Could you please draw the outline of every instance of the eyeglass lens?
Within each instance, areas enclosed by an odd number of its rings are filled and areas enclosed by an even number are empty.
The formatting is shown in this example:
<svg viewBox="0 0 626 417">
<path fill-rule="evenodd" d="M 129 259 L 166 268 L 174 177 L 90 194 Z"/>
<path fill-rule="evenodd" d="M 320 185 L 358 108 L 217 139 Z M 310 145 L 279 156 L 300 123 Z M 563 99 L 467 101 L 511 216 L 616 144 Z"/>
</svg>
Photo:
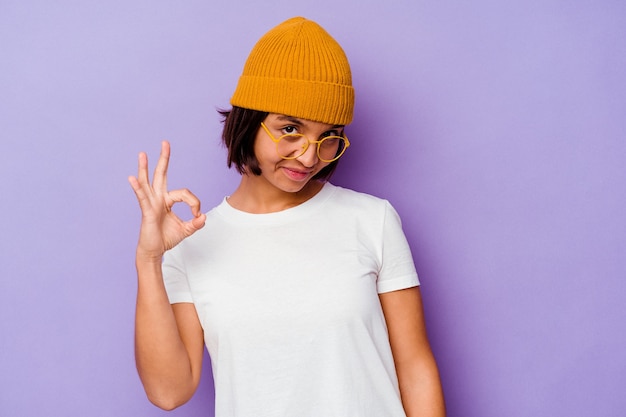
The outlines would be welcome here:
<svg viewBox="0 0 626 417">
<path fill-rule="evenodd" d="M 278 152 L 281 157 L 290 159 L 299 157 L 308 149 L 309 142 L 305 136 L 299 135 L 285 135 L 278 139 L 277 148 Z M 336 136 L 330 136 L 325 138 L 324 138 L 317 144 L 313 144 L 313 146 L 317 146 L 318 157 L 323 161 L 328 162 L 338 158 L 342 153 L 345 147 L 345 141 L 342 137 Z"/>
</svg>

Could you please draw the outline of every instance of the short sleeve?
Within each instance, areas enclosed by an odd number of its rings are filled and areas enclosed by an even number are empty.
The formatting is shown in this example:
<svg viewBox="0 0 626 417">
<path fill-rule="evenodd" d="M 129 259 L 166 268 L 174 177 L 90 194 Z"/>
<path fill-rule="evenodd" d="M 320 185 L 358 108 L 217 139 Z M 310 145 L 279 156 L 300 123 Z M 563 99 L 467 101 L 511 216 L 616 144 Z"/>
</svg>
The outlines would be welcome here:
<svg viewBox="0 0 626 417">
<path fill-rule="evenodd" d="M 164 282 L 168 298 L 171 304 L 180 303 L 192 303 L 193 300 L 183 262 L 182 262 L 180 250 L 181 249 L 180 245 L 166 252 L 163 258 L 162 270 Z"/>
<path fill-rule="evenodd" d="M 401 221 L 397 212 L 388 201 L 386 203 L 385 215 L 383 225 L 383 233 L 382 262 L 377 282 L 377 289 L 378 293 L 384 293 L 417 286 L 419 285 L 419 281 L 410 249 L 405 235 L 402 229 Z"/>
</svg>

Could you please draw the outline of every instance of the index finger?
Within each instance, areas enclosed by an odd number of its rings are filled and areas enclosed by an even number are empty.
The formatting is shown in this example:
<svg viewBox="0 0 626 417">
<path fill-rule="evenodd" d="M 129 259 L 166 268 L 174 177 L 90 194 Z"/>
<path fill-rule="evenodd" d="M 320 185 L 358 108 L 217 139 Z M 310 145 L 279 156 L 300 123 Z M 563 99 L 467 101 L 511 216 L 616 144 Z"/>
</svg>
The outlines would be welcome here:
<svg viewBox="0 0 626 417">
<path fill-rule="evenodd" d="M 162 141 L 161 146 L 161 150 L 159 158 L 157 164 L 155 168 L 153 179 L 153 188 L 155 191 L 159 191 L 163 193 L 167 193 L 167 173 L 169 161 L 170 153 L 170 145 L 168 141 Z"/>
</svg>

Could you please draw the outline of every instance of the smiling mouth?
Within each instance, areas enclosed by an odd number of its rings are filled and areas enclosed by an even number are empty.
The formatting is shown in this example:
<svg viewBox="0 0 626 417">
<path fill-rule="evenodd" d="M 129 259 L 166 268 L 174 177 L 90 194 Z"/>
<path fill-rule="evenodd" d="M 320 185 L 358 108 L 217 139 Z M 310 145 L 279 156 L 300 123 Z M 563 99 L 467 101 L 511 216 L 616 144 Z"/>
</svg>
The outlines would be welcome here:
<svg viewBox="0 0 626 417">
<path fill-rule="evenodd" d="M 288 168 L 284 167 L 283 169 L 286 175 L 291 179 L 297 181 L 301 181 L 307 178 L 308 178 L 311 173 L 311 171 L 303 171 L 295 170 Z"/>
</svg>

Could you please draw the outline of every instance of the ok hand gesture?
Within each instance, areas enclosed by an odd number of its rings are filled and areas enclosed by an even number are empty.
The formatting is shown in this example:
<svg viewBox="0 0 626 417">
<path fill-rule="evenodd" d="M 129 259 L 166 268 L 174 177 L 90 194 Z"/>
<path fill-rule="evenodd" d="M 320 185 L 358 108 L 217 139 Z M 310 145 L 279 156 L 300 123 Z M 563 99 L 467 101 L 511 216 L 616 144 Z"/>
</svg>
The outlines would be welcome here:
<svg viewBox="0 0 626 417">
<path fill-rule="evenodd" d="M 206 217 L 200 210 L 200 202 L 196 196 L 186 189 L 167 191 L 167 174 L 170 152 L 169 142 L 163 141 L 161 147 L 161 151 L 154 175 L 152 185 L 149 180 L 147 155 L 141 152 L 138 159 L 139 164 L 137 177 L 131 176 L 128 179 L 136 195 L 141 209 L 142 215 L 140 234 L 137 250 L 137 257 L 146 260 L 152 260 L 160 262 L 164 253 L 204 226 Z M 182 221 L 172 210 L 173 205 L 179 202 L 186 203 L 191 209 L 193 217 L 190 221 Z"/>
</svg>

